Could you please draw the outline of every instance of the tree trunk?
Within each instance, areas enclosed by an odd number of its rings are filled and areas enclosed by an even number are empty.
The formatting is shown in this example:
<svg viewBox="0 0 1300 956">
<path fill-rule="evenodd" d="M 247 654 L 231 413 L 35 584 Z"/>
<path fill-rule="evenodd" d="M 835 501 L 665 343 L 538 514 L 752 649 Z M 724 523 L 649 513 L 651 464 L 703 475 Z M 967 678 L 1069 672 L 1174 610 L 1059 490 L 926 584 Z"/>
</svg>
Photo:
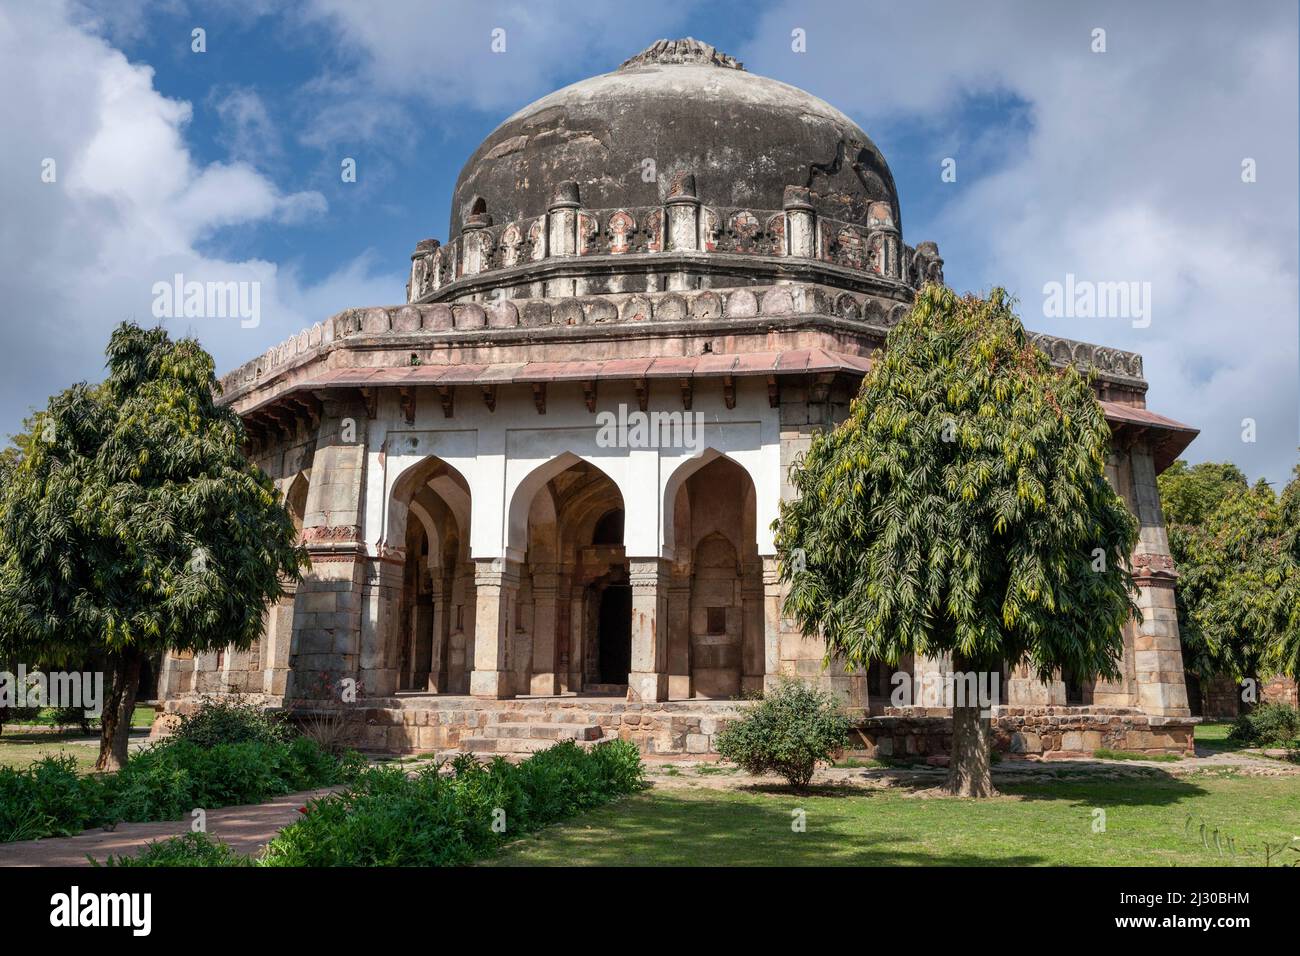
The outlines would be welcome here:
<svg viewBox="0 0 1300 956">
<path fill-rule="evenodd" d="M 112 685 L 101 718 L 101 749 L 95 769 L 99 771 L 118 771 L 126 765 L 128 757 L 129 737 L 143 659 L 143 655 L 133 646 L 127 646 L 115 659 Z"/>
<path fill-rule="evenodd" d="M 981 717 L 980 701 L 958 700 L 955 687 L 952 711 L 953 728 L 948 777 L 945 789 L 954 795 L 966 797 L 986 797 L 998 795 L 991 780 L 991 757 L 992 739 L 989 715 Z M 981 675 L 990 671 L 989 665 L 968 659 L 955 652 L 952 656 L 953 673 Z"/>
<path fill-rule="evenodd" d="M 952 746 L 946 790 L 954 795 L 966 797 L 983 797 L 994 796 L 998 793 L 993 787 L 991 777 L 991 737 L 989 717 L 982 717 L 979 706 L 954 706 L 952 710 L 953 718 Z"/>
</svg>

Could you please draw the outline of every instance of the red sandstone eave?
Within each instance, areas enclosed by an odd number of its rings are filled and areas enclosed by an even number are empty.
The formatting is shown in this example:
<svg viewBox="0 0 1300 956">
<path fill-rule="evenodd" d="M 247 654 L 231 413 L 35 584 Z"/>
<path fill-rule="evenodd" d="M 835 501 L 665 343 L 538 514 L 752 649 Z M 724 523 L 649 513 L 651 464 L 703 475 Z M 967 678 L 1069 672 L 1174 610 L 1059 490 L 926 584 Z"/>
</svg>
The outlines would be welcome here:
<svg viewBox="0 0 1300 956">
<path fill-rule="evenodd" d="M 1199 430 L 1145 408 L 1102 400 L 1101 405 L 1114 435 L 1118 439 L 1143 437 L 1151 445 L 1157 474 L 1166 469 L 1190 444 L 1198 434 Z"/>
<path fill-rule="evenodd" d="M 637 379 L 841 373 L 862 377 L 871 366 L 870 357 L 812 348 L 791 350 L 735 353 L 708 353 L 692 356 L 582 361 L 503 363 L 488 365 L 438 364 L 394 367 L 329 369 L 240 412 L 246 417 L 298 391 L 311 391 L 341 387 L 492 385 Z M 1100 402 L 1117 440 L 1130 441 L 1141 438 L 1151 444 L 1157 471 L 1162 471 L 1178 457 L 1197 435 L 1199 430 L 1141 407 L 1110 401 Z"/>
</svg>

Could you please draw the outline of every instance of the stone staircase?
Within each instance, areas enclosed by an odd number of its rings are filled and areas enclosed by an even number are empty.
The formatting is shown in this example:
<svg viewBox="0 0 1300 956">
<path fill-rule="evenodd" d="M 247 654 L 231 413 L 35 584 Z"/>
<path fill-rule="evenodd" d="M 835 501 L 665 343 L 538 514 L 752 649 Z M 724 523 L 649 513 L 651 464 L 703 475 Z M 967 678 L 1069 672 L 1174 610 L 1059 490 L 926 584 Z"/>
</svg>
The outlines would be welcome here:
<svg viewBox="0 0 1300 956">
<path fill-rule="evenodd" d="M 487 725 L 477 729 L 472 735 L 462 737 L 460 743 L 461 749 L 484 754 L 527 754 L 546 749 L 561 741 L 574 741 L 580 746 L 591 746 L 605 738 L 603 729 L 599 724 L 520 722 L 507 721 Z"/>
<path fill-rule="evenodd" d="M 528 755 L 570 739 L 586 749 L 606 740 L 622 739 L 633 742 L 646 754 L 706 754 L 714 752 L 714 738 L 721 725 L 749 705 L 734 701 L 631 702 L 622 697 L 592 694 L 494 700 L 445 695 L 408 696 L 368 699 L 354 712 L 359 719 L 357 745 L 360 749 L 398 753 L 449 753 L 467 751 L 485 755 Z"/>
</svg>

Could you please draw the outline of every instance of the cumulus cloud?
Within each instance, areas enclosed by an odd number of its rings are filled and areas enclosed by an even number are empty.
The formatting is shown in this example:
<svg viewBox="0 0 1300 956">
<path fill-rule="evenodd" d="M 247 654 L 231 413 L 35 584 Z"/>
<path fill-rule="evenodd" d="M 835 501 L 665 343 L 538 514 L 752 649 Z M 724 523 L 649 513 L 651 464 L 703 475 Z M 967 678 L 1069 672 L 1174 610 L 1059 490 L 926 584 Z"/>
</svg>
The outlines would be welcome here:
<svg viewBox="0 0 1300 956">
<path fill-rule="evenodd" d="M 221 228 L 300 222 L 325 213 L 326 202 L 318 192 L 286 192 L 243 160 L 203 165 L 194 160 L 183 138 L 191 106 L 158 93 L 150 67 L 136 64 L 72 19 L 73 8 L 53 2 L 0 9 L 0 85 L 11 93 L 0 99 L 0 127 L 6 131 L 6 148 L 0 156 L 0 255 L 7 266 L 0 274 L 0 299 L 6 307 L 0 328 L 0 431 L 13 432 L 27 411 L 73 381 L 101 377 L 103 348 L 112 327 L 126 318 L 153 323 L 154 285 L 182 274 L 187 280 L 260 283 L 261 323 L 246 329 L 234 318 L 167 320 L 177 333 L 195 333 L 225 370 L 354 300 L 349 292 L 380 302 L 395 297 L 378 289 L 401 289 L 401 275 L 375 278 L 369 260 L 351 264 L 325 283 L 305 288 L 294 268 L 255 259 L 229 260 L 201 252 L 205 240 Z M 41 178 L 52 167 L 53 182 Z"/>
<path fill-rule="evenodd" d="M 614 68 L 626 57 L 681 26 L 690 10 L 700 4 L 682 0 L 660 2 L 575 5 L 565 0 L 540 0 L 443 6 L 412 0 L 393 0 L 380 4 L 358 4 L 349 0 L 312 0 L 301 14 L 307 21 L 328 25 L 349 62 L 328 80 L 331 86 L 349 86 L 351 96 L 325 98 L 312 134 L 319 138 L 329 130 L 358 131 L 349 118 L 362 122 L 361 134 L 375 135 L 405 121 L 407 115 L 395 107 L 392 96 L 409 97 L 415 101 L 490 110 L 514 110 L 550 90 L 580 63 L 582 75 Z"/>
<path fill-rule="evenodd" d="M 1296 460 L 1297 423 L 1297 92 L 1297 9 L 1294 3 L 1221 4 L 1030 4 L 995 2 L 910 4 L 906 17 L 854 2 L 782 3 L 764 13 L 743 58 L 756 70 L 811 89 L 885 137 L 906 127 L 933 141 L 931 182 L 940 212 L 925 223 L 903 211 L 908 241 L 939 240 L 950 282 L 976 288 L 1002 284 L 1018 295 L 1029 328 L 1139 351 L 1144 355 L 1150 407 L 1201 428 L 1190 458 L 1235 460 L 1253 476 L 1284 482 Z M 1054 319 L 1043 314 L 1043 286 L 1071 274 L 1094 281 L 1151 282 L 1152 322 L 1144 329 L 1122 319 Z M 973 103 L 1026 103 L 1022 111 L 980 110 L 1007 124 L 1005 150 L 989 150 L 990 135 L 1004 130 L 972 127 Z M 958 182 L 941 183 L 939 160 L 949 154 L 957 160 Z M 791 52 L 791 30 L 807 30 L 807 54 Z M 1258 181 L 1243 184 L 1241 163 L 1248 157 L 1257 163 Z M 1244 419 L 1256 421 L 1257 442 L 1242 442 Z M 1093 52 L 1095 29 L 1105 30 L 1106 52 Z"/>
</svg>

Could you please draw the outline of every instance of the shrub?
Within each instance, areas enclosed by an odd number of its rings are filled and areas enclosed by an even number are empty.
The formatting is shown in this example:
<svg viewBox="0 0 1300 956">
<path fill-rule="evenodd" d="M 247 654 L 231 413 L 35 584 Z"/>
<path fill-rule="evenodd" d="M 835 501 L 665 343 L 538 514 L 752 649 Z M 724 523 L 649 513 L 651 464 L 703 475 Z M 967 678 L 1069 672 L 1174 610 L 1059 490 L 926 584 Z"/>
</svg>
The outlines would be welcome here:
<svg viewBox="0 0 1300 956">
<path fill-rule="evenodd" d="M 350 782 L 357 776 L 366 761 L 355 753 L 335 757 L 304 737 L 288 742 L 249 742 L 203 746 L 188 740 L 170 739 L 133 755 L 124 769 L 115 774 L 78 776 L 73 757 L 48 757 L 23 771 L 0 766 L 0 842 L 79 833 L 87 828 L 124 822 L 137 822 L 178 819 L 199 807 L 207 809 L 262 802 L 287 793 Z"/>
<path fill-rule="evenodd" d="M 202 700 L 197 712 L 189 715 L 181 715 L 172 735 L 173 739 L 188 741 L 202 747 L 250 742 L 263 743 L 287 743 L 295 737 L 295 732 L 282 715 L 264 709 L 238 698 Z"/>
<path fill-rule="evenodd" d="M 58 728 L 78 727 L 83 734 L 92 734 L 99 722 L 99 718 L 87 716 L 83 707 L 61 707 L 52 709 L 49 716 L 50 723 Z"/>
<path fill-rule="evenodd" d="M 48 756 L 24 769 L 0 766 L 0 842 L 74 835 L 89 827 L 105 822 L 107 798 L 104 788 L 97 780 L 78 775 L 76 759 L 69 755 Z"/>
<path fill-rule="evenodd" d="M 330 711 L 310 715 L 302 719 L 297 727 L 302 735 L 316 742 L 324 751 L 339 755 L 349 749 L 356 736 L 356 727 L 346 714 L 335 711 Z"/>
<path fill-rule="evenodd" d="M 126 856 L 108 857 L 103 865 L 109 867 L 242 867 L 253 866 L 254 862 L 250 857 L 237 853 L 226 844 L 209 837 L 206 833 L 189 833 L 184 835 L 151 842 L 135 857 Z"/>
<path fill-rule="evenodd" d="M 752 774 L 778 773 L 797 789 L 807 787 L 818 763 L 830 761 L 833 754 L 848 744 L 850 723 L 840 710 L 836 696 L 795 680 L 781 680 L 775 690 L 764 696 L 748 713 L 729 723 L 718 733 L 716 743 L 719 754 Z"/>
<path fill-rule="evenodd" d="M 1229 738 L 1241 743 L 1259 746 L 1274 745 L 1289 748 L 1296 748 L 1300 732 L 1300 710 L 1283 703 L 1266 702 L 1259 705 L 1249 712 L 1238 717 L 1229 733 Z"/>
<path fill-rule="evenodd" d="M 268 846 L 263 863 L 272 866 L 429 866 L 466 864 L 487 854 L 507 840 L 644 787 L 643 768 L 635 745 L 615 740 L 585 751 L 571 742 L 558 744 L 514 766 L 500 757 L 485 765 L 467 753 L 458 756 L 445 774 L 442 767 L 428 767 L 409 777 L 397 767 L 372 768 L 362 772 L 348 791 L 310 802 L 302 818 L 283 830 Z"/>
</svg>

